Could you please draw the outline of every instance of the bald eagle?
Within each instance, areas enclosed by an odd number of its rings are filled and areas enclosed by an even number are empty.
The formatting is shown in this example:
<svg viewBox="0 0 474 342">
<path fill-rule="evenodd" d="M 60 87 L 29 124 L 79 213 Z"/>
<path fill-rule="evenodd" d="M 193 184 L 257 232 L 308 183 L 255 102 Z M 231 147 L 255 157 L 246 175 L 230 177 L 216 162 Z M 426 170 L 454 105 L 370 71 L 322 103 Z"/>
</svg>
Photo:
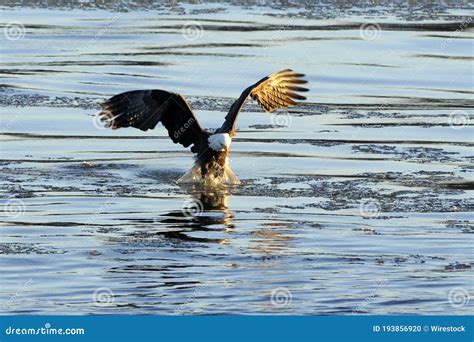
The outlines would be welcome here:
<svg viewBox="0 0 474 342">
<path fill-rule="evenodd" d="M 232 138 L 236 133 L 236 123 L 240 111 L 249 96 L 256 101 L 265 112 L 272 112 L 276 109 L 297 105 L 296 100 L 305 100 L 306 98 L 298 93 L 309 91 L 300 85 L 308 82 L 302 78 L 306 75 L 297 73 L 290 69 L 285 69 L 267 76 L 245 89 L 240 96 L 231 106 L 222 126 L 212 133 L 201 128 L 189 105 L 182 95 L 162 90 L 138 90 L 125 92 L 112 97 L 101 104 L 101 110 L 98 114 L 100 120 L 107 127 L 114 129 L 125 127 L 133 127 L 145 131 L 149 129 L 154 129 L 159 121 L 163 124 L 173 142 L 187 147 L 191 146 L 191 151 L 196 155 L 194 167 L 179 179 L 177 183 L 201 183 L 206 185 L 233 184 L 241 183 L 228 166 L 227 158 L 230 148 Z"/>
</svg>

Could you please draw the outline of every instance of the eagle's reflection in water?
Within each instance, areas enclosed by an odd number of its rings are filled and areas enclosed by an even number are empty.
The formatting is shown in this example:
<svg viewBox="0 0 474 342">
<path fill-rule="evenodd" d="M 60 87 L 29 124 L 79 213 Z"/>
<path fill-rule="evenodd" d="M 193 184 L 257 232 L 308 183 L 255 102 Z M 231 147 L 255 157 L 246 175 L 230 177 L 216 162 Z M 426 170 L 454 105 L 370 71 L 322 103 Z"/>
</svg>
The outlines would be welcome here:
<svg viewBox="0 0 474 342">
<path fill-rule="evenodd" d="M 181 186 L 193 197 L 182 203 L 181 210 L 176 210 L 164 215 L 167 217 L 160 222 L 167 225 L 167 232 L 163 234 L 168 238 L 175 238 L 187 241 L 215 243 L 227 243 L 227 238 L 212 238 L 207 236 L 208 234 L 199 235 L 199 232 L 228 232 L 232 231 L 234 227 L 232 223 L 233 213 L 227 209 L 227 199 L 229 192 L 229 188 L 209 188 L 196 185 Z"/>
<path fill-rule="evenodd" d="M 233 218 L 233 214 L 228 210 L 227 203 L 227 199 L 229 192 L 229 188 L 210 188 L 194 185 L 192 186 L 183 187 L 189 194 L 193 196 L 191 200 L 184 202 L 181 211 L 183 215 L 191 218 L 195 223 L 205 227 L 206 226 L 214 224 L 223 224 L 226 229 L 232 229 L 231 220 Z"/>
<path fill-rule="evenodd" d="M 161 238 L 191 242 L 218 243 L 226 243 L 227 239 L 219 233 L 227 233 L 232 231 L 234 227 L 232 223 L 233 213 L 227 209 L 227 199 L 230 188 L 207 188 L 194 185 L 190 185 L 182 188 L 193 198 L 184 199 L 181 203 L 181 207 L 167 213 L 163 213 L 154 219 L 133 219 L 136 228 L 133 233 L 126 234 L 126 242 L 134 244 L 147 243 L 160 243 Z"/>
</svg>

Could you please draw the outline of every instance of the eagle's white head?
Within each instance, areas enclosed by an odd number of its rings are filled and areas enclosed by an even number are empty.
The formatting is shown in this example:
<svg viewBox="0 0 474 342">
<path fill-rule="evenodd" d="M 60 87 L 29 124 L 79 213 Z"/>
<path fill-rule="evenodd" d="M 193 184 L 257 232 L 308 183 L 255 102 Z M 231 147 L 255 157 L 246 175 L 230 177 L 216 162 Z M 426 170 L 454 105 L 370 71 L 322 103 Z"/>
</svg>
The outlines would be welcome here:
<svg viewBox="0 0 474 342">
<path fill-rule="evenodd" d="M 208 140 L 209 144 L 210 149 L 211 148 L 215 151 L 219 151 L 228 150 L 230 147 L 231 142 L 231 138 L 229 134 L 227 133 L 219 133 L 221 134 L 216 134 L 209 136 Z"/>
</svg>

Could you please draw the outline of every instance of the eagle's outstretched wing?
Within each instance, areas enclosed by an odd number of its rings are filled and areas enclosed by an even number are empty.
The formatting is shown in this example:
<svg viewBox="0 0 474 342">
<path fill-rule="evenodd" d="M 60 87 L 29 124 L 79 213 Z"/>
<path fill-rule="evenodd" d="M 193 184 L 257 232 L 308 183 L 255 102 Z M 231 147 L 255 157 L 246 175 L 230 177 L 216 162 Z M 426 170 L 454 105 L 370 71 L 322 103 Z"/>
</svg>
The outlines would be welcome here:
<svg viewBox="0 0 474 342">
<path fill-rule="evenodd" d="M 309 89 L 299 86 L 308 82 L 302 78 L 306 75 L 297 73 L 290 69 L 285 69 L 272 74 L 262 79 L 253 85 L 245 89 L 239 98 L 235 101 L 231 107 L 224 123 L 218 131 L 220 133 L 229 133 L 232 137 L 236 133 L 236 123 L 238 115 L 249 94 L 252 99 L 256 100 L 265 112 L 271 112 L 278 108 L 284 108 L 298 104 L 294 100 L 305 100 L 306 98 L 297 92 L 307 92 Z"/>
<path fill-rule="evenodd" d="M 170 137 L 174 143 L 179 143 L 186 147 L 194 144 L 192 151 L 198 153 L 204 146 L 207 141 L 208 133 L 202 129 L 187 102 L 181 95 L 161 90 L 135 90 L 116 95 L 101 104 L 101 110 L 98 114 L 100 119 L 106 127 L 114 129 L 125 127 L 134 127 L 144 131 L 155 128 L 158 122 L 161 122 L 167 130 Z"/>
</svg>

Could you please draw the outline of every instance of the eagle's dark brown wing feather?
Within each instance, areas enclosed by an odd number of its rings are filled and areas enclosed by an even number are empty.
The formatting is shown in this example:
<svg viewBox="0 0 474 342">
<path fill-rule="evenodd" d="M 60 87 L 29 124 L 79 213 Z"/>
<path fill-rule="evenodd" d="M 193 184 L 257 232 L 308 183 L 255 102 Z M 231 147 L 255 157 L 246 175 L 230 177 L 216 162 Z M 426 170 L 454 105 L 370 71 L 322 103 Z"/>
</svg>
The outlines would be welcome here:
<svg viewBox="0 0 474 342">
<path fill-rule="evenodd" d="M 144 131 L 150 129 L 154 129 L 158 122 L 161 122 L 167 130 L 170 137 L 174 143 L 181 143 L 185 148 L 193 144 L 192 152 L 198 152 L 203 148 L 207 140 L 208 134 L 202 129 L 187 102 L 181 95 L 161 90 L 135 90 L 116 95 L 101 104 L 101 110 L 98 114 L 102 122 L 108 127 L 115 129 L 126 127 L 134 127 Z"/>
<path fill-rule="evenodd" d="M 297 93 L 307 91 L 309 89 L 299 86 L 308 82 L 302 78 L 306 75 L 293 72 L 291 69 L 285 69 L 272 74 L 262 79 L 253 85 L 245 89 L 239 98 L 233 103 L 224 123 L 218 131 L 220 133 L 229 133 L 232 137 L 236 132 L 236 123 L 238 115 L 242 107 L 249 95 L 253 99 L 257 101 L 262 109 L 266 112 L 272 112 L 278 108 L 284 108 L 298 104 L 295 100 L 304 100 L 307 98 Z"/>
</svg>

